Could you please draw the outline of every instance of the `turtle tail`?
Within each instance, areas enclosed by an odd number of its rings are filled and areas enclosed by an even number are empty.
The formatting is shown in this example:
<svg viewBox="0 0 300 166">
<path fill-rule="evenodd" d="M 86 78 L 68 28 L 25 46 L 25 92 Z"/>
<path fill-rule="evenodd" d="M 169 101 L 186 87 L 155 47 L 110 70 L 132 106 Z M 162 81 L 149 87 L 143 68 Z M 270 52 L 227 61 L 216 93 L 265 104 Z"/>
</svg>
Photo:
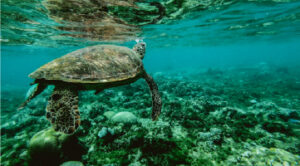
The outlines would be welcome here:
<svg viewBox="0 0 300 166">
<path fill-rule="evenodd" d="M 161 112 L 162 104 L 161 98 L 159 93 L 158 88 L 154 80 L 150 75 L 145 72 L 144 74 L 144 78 L 146 81 L 150 89 L 152 96 L 152 119 L 153 121 L 158 119 L 159 116 Z"/>
<path fill-rule="evenodd" d="M 79 126 L 80 124 L 80 116 L 78 106 L 78 90 L 74 88 L 70 87 L 56 86 L 49 100 L 48 99 L 48 104 L 46 110 L 46 116 L 47 118 L 51 123 L 55 131 L 59 131 L 64 133 L 66 134 L 70 134 L 74 133 Z"/>
<path fill-rule="evenodd" d="M 39 83 L 35 84 L 34 83 L 30 89 L 29 89 L 27 93 L 29 93 L 29 95 L 27 95 L 27 97 L 25 101 L 25 102 L 22 103 L 18 108 L 18 110 L 20 110 L 24 108 L 30 101 L 42 92 L 44 91 L 44 90 L 47 86 L 47 84 Z"/>
</svg>

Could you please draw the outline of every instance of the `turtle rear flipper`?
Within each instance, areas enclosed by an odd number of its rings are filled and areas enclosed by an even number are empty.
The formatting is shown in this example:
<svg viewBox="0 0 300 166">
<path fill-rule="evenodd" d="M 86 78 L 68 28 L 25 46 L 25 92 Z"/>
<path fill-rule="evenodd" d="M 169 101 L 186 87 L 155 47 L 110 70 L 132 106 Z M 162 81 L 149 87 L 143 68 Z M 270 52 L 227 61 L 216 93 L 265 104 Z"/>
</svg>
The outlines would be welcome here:
<svg viewBox="0 0 300 166">
<path fill-rule="evenodd" d="M 33 84 L 31 88 L 29 89 L 27 93 L 30 95 L 27 95 L 26 101 L 19 106 L 18 109 L 19 110 L 23 109 L 31 100 L 42 92 L 44 91 L 44 90 L 47 86 L 48 85 L 41 83 L 37 83 L 39 84 Z"/>
<path fill-rule="evenodd" d="M 144 78 L 146 81 L 150 89 L 152 96 L 152 118 L 153 122 L 155 119 L 156 121 L 159 116 L 161 112 L 162 105 L 161 98 L 159 93 L 158 88 L 155 82 L 152 77 L 145 72 L 144 74 Z"/>
<path fill-rule="evenodd" d="M 60 86 L 56 86 L 48 102 L 48 104 L 46 110 L 47 111 L 46 115 L 47 119 L 51 122 L 55 131 L 59 131 L 64 133 L 66 134 L 70 134 L 74 133 L 79 126 L 80 124 L 80 117 L 78 107 L 78 92 L 76 89 L 72 88 L 67 88 Z"/>
</svg>

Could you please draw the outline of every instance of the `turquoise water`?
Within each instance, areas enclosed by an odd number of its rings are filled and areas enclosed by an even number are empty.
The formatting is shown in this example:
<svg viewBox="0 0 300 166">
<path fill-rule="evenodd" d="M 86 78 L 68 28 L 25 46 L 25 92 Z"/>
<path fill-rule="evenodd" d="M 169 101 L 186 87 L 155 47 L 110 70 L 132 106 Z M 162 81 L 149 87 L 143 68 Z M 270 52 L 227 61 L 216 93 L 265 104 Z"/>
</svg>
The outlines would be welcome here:
<svg viewBox="0 0 300 166">
<path fill-rule="evenodd" d="M 215 1 L 182 0 L 156 1 L 109 1 L 105 0 L 87 1 L 68 0 L 62 3 L 57 0 L 42 1 L 38 0 L 25 1 L 11 0 L 3 0 L 1 6 L 1 165 L 59 165 L 68 161 L 78 161 L 85 165 L 274 165 L 299 165 L 300 159 L 300 46 L 300 1 L 287 0 Z M 25 100 L 25 96 L 33 80 L 27 76 L 44 64 L 75 50 L 98 44 L 113 44 L 132 48 L 137 38 L 142 39 L 147 43 L 146 54 L 143 60 L 145 70 L 155 79 L 162 99 L 162 113 L 157 121 L 151 121 L 151 97 L 146 83 L 141 79 L 129 85 L 107 89 L 96 95 L 91 91 L 79 92 L 79 105 L 81 125 L 73 135 L 67 135 L 54 131 L 45 117 L 47 101 L 53 90 L 53 86 L 48 88 L 28 104 L 24 109 L 17 111 L 17 107 Z"/>
</svg>

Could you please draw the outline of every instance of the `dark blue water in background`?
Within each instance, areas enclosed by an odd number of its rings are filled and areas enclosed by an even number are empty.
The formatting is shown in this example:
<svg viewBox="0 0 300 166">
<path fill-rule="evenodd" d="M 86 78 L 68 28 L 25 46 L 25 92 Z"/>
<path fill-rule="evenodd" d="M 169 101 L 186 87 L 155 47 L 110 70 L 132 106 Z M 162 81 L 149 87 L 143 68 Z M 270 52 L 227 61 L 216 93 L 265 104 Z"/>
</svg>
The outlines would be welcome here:
<svg viewBox="0 0 300 166">
<path fill-rule="evenodd" d="M 122 30 L 118 33 L 112 33 L 111 38 L 107 38 L 103 33 L 94 33 L 87 38 L 67 36 L 80 33 L 89 35 L 89 33 L 77 27 L 89 27 L 89 24 L 79 26 L 73 22 L 61 22 L 60 15 L 51 14 L 43 1 L 37 0 L 26 2 L 15 0 L 4 0 L 1 4 L 2 10 L 1 21 L 1 50 L 2 88 L 9 86 L 25 87 L 31 81 L 25 77 L 40 65 L 74 50 L 90 45 L 105 43 L 133 46 L 135 38 L 144 38 L 148 45 L 146 57 L 144 61 L 147 70 L 155 72 L 160 71 L 193 69 L 209 67 L 239 66 L 252 65 L 259 63 L 268 63 L 276 65 L 299 66 L 300 49 L 299 45 L 300 37 L 300 1 L 294 1 L 210 1 L 184 1 L 180 3 L 175 1 L 157 1 L 165 6 L 165 14 L 155 23 L 141 19 L 141 22 L 129 21 L 132 25 L 138 24 L 138 31 L 133 30 L 129 32 Z M 142 13 L 129 13 L 125 10 L 120 10 L 117 14 L 122 20 L 131 15 L 135 17 L 146 18 L 152 14 Z M 70 32 L 62 28 L 73 26 L 78 28 Z M 127 34 L 120 42 L 112 39 L 119 39 L 121 33 Z M 153 1 L 143 1 L 142 4 L 149 5 Z M 100 23 L 96 26 L 104 25 L 107 23 Z M 121 26 L 116 23 L 116 27 Z"/>
<path fill-rule="evenodd" d="M 270 65 L 274 65 L 280 67 L 285 66 L 295 68 L 300 68 L 300 48 L 299 46 L 300 40 L 296 40 L 276 42 L 271 41 L 257 42 L 252 41 L 248 43 L 238 44 L 239 43 L 225 45 L 207 46 L 189 46 L 181 47 L 183 46 L 155 48 L 151 47 L 152 41 L 145 39 L 148 45 L 146 55 L 144 61 L 145 69 L 150 72 L 167 72 L 186 71 L 190 70 L 195 71 L 199 69 L 208 68 L 248 67 L 257 65 L 261 63 L 266 63 Z M 33 80 L 27 77 L 30 73 L 44 64 L 52 60 L 81 47 L 75 46 L 69 46 L 53 48 L 34 46 L 4 46 L 2 48 L 1 66 L 2 74 L 2 91 L 9 87 L 11 88 L 26 89 L 31 81 Z M 133 42 L 126 44 L 129 46 L 134 44 Z"/>
</svg>

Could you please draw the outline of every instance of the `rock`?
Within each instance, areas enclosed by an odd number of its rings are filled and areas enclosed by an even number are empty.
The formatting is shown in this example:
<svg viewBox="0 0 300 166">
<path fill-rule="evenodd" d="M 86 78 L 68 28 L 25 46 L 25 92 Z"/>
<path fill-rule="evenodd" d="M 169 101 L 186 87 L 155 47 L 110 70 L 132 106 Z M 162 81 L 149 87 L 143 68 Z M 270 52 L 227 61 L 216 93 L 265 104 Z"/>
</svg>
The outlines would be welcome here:
<svg viewBox="0 0 300 166">
<path fill-rule="evenodd" d="M 111 119 L 116 113 L 112 111 L 108 111 L 103 114 L 107 119 Z"/>
<path fill-rule="evenodd" d="M 76 135 L 67 135 L 61 132 L 57 132 L 50 128 L 41 131 L 34 135 L 31 139 L 29 143 L 28 151 L 29 161 L 28 159 L 29 165 L 34 165 L 41 166 L 39 165 L 48 166 L 58 165 L 67 159 L 68 160 L 80 160 L 82 155 L 85 153 L 85 146 L 84 148 L 78 139 Z"/>
<path fill-rule="evenodd" d="M 114 130 L 106 127 L 103 127 L 98 133 L 98 137 L 101 138 L 103 138 L 109 136 L 113 136 L 114 134 Z"/>
<path fill-rule="evenodd" d="M 115 130 L 110 128 L 104 127 L 98 132 L 98 134 L 99 142 L 103 142 L 102 143 L 106 144 L 114 140 L 116 133 L 115 135 Z"/>
<path fill-rule="evenodd" d="M 68 135 L 59 132 L 55 132 L 51 127 L 50 129 L 46 129 L 39 132 L 32 137 L 29 143 L 29 150 L 28 148 L 29 156 L 29 161 L 30 165 L 45 165 L 46 162 L 49 165 L 57 165 L 60 163 L 62 152 L 62 144 L 64 144 L 68 137 Z"/>
<path fill-rule="evenodd" d="M 137 117 L 133 114 L 130 112 L 120 112 L 116 114 L 112 117 L 112 119 L 111 120 L 116 123 L 119 123 L 132 124 L 137 122 Z"/>
<path fill-rule="evenodd" d="M 257 100 L 253 99 L 249 101 L 251 104 L 256 104 L 257 102 Z"/>
<path fill-rule="evenodd" d="M 59 166 L 84 166 L 82 162 L 78 161 L 68 161 L 63 163 Z"/>
</svg>

